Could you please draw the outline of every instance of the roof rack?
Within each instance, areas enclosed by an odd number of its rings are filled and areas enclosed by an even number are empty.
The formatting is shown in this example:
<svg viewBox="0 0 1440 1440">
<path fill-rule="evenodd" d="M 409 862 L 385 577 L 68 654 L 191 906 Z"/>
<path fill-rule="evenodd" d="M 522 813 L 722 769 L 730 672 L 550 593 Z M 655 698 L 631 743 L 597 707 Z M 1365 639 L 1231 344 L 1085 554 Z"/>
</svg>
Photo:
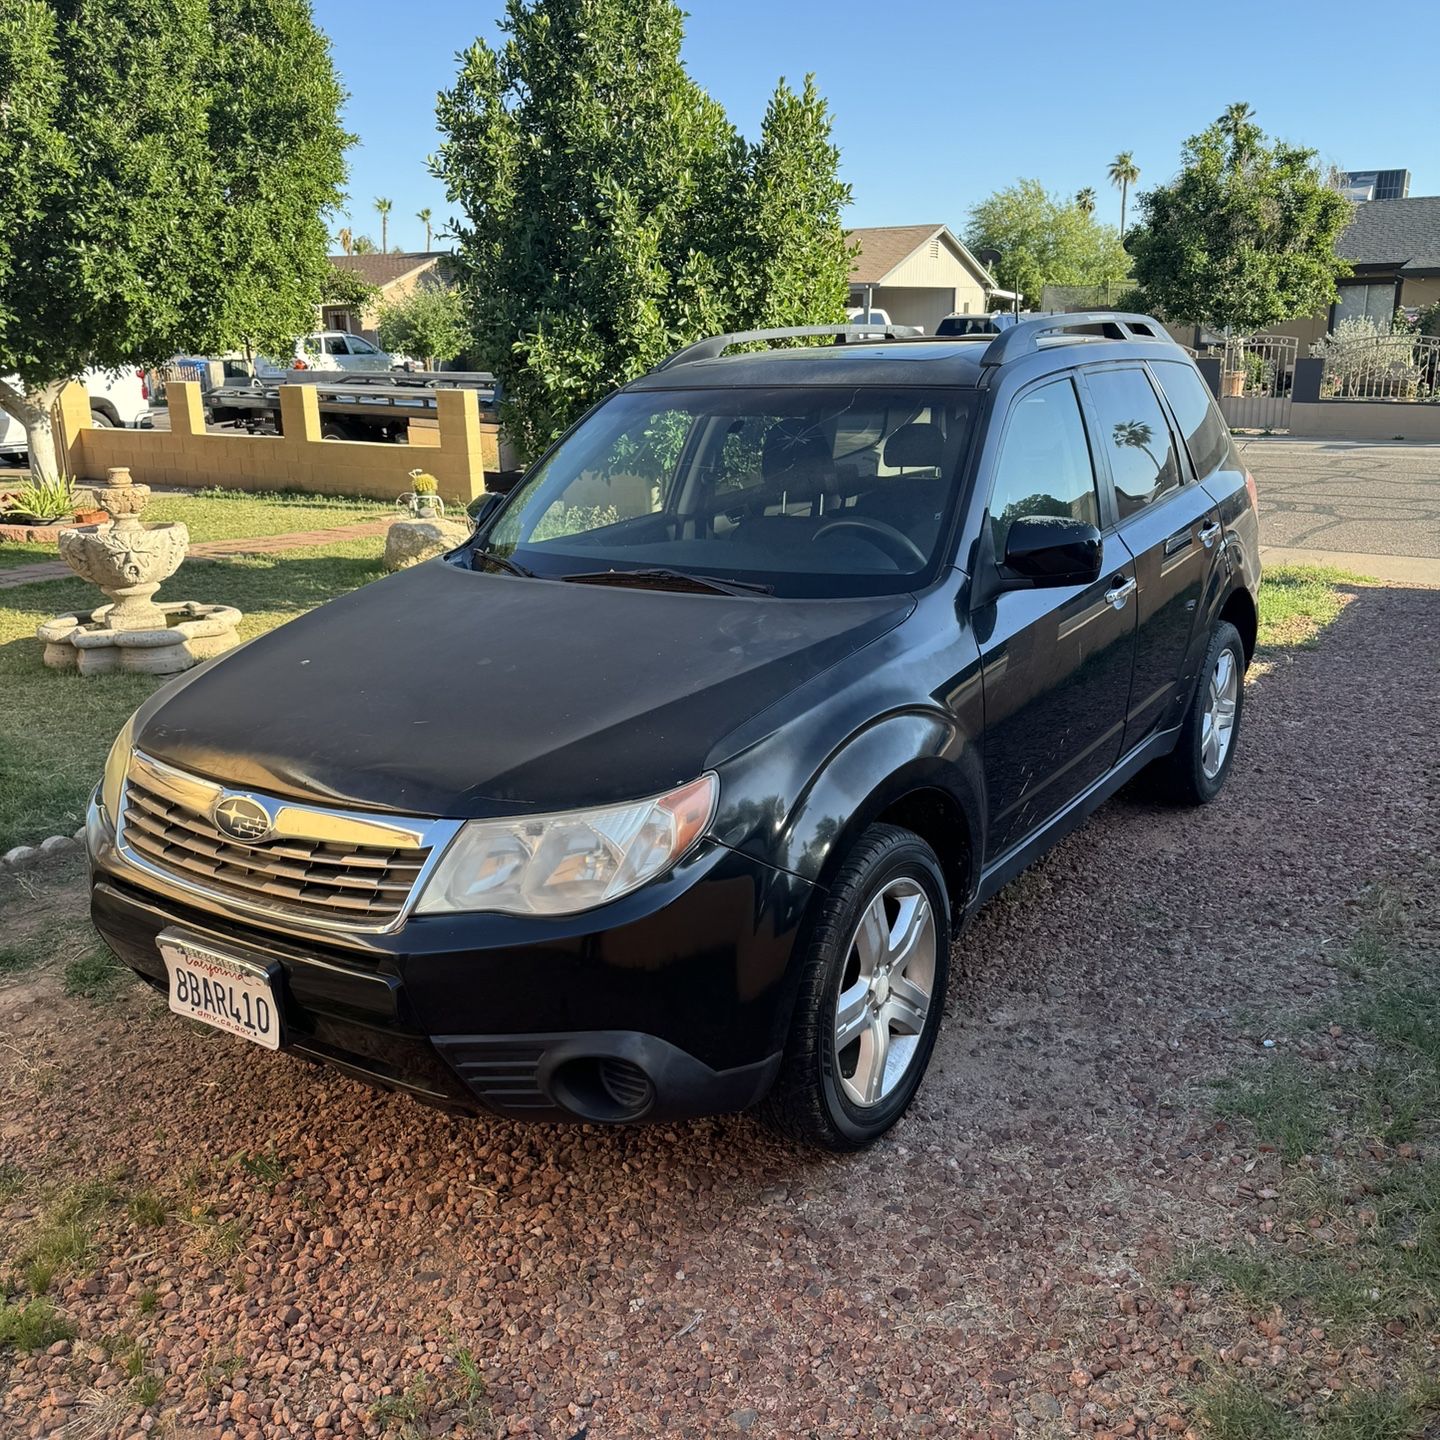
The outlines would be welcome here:
<svg viewBox="0 0 1440 1440">
<path fill-rule="evenodd" d="M 1151 316 L 1115 311 L 1090 311 L 1067 314 L 1038 316 L 1030 320 L 1023 320 L 1004 330 L 990 343 L 981 361 L 982 366 L 994 368 L 1039 349 L 1041 340 L 1048 337 L 1082 339 L 1143 340 L 1174 342 L 1161 324 Z"/>
<path fill-rule="evenodd" d="M 923 334 L 919 327 L 888 325 L 842 325 L 763 329 L 712 336 L 697 341 L 673 353 L 653 368 L 657 371 L 687 363 L 716 358 L 733 345 L 757 342 L 817 336 L 830 336 L 838 344 L 880 339 L 914 338 Z"/>
</svg>

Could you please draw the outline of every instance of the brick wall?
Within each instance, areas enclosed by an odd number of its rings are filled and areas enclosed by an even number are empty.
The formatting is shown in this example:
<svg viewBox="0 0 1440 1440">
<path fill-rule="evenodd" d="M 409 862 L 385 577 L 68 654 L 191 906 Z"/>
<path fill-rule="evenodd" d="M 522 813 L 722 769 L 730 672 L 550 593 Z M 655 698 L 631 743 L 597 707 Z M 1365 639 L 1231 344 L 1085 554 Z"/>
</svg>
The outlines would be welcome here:
<svg viewBox="0 0 1440 1440">
<path fill-rule="evenodd" d="M 415 456 L 408 447 L 387 443 L 322 440 L 317 396 L 311 385 L 280 386 L 283 436 L 206 433 L 200 387 L 191 381 L 166 386 L 171 430 L 98 429 L 91 426 L 88 397 L 82 384 L 68 386 L 59 404 L 62 439 L 69 474 L 77 480 L 102 478 L 109 467 L 128 466 L 135 481 L 156 486 L 197 488 L 214 486 L 247 491 L 295 491 L 392 499 L 410 488 L 406 472 L 420 466 L 435 476 L 441 496 L 467 502 L 485 491 L 484 451 L 487 440 L 493 452 L 494 438 L 481 423 L 476 393 L 460 389 L 436 390 L 438 442 Z"/>
</svg>

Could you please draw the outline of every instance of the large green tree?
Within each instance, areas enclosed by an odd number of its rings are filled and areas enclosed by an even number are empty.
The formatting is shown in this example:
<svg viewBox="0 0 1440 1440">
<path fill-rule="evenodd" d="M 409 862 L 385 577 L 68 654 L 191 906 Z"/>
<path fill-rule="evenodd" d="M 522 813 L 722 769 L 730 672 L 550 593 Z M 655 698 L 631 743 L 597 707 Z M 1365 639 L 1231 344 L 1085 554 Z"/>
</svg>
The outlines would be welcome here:
<svg viewBox="0 0 1440 1440">
<path fill-rule="evenodd" d="M 57 471 L 51 410 L 64 383 L 90 366 L 113 368 L 160 360 L 179 351 L 209 353 L 246 344 L 278 353 L 310 326 L 327 277 L 328 213 L 340 203 L 347 136 L 337 120 L 342 96 L 325 37 L 315 28 L 306 0 L 4 0 L 0 5 L 0 378 L 0 406 L 25 425 L 33 473 L 49 478 Z"/>
<path fill-rule="evenodd" d="M 828 323 L 843 318 L 849 260 L 839 215 L 850 194 L 839 180 L 828 111 L 810 79 L 799 94 L 780 83 L 756 144 L 746 144 L 717 103 L 695 84 L 680 61 L 683 16 L 672 0 L 509 0 L 497 48 L 478 40 L 463 54 L 456 86 L 439 97 L 438 118 L 446 138 L 432 165 L 463 217 L 455 227 L 457 271 L 479 357 L 503 381 L 505 421 L 515 443 L 532 456 L 605 391 L 645 371 L 678 345 L 706 333 L 763 324 Z"/>
<path fill-rule="evenodd" d="M 1334 244 L 1353 214 L 1351 203 L 1327 183 L 1314 151 L 1267 139 L 1249 117 L 1248 105 L 1236 104 L 1206 130 L 1186 141 L 1181 170 L 1172 182 L 1141 194 L 1137 203 L 1142 219 L 1127 238 L 1136 276 L 1149 302 L 1171 320 L 1249 332 L 1321 311 L 1336 297 L 1336 281 L 1350 270 L 1337 256 Z"/>
<path fill-rule="evenodd" d="M 1040 304 L 1044 285 L 1100 285 L 1123 280 L 1128 272 L 1128 260 L 1115 227 L 1101 223 L 1080 202 L 1049 194 L 1038 179 L 1024 179 L 989 196 L 973 208 L 964 238 L 971 249 L 994 248 L 1002 257 L 992 269 L 1001 288 L 1019 290 L 1033 307 Z"/>
</svg>

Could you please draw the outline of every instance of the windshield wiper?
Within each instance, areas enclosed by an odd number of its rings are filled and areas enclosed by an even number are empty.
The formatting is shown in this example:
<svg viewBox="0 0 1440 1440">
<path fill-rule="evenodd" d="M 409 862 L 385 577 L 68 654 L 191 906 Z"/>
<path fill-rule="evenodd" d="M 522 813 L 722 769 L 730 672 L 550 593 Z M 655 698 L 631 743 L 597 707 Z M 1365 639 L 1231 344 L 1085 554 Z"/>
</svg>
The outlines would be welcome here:
<svg viewBox="0 0 1440 1440">
<path fill-rule="evenodd" d="M 535 572 L 515 561 L 510 557 L 492 549 L 477 547 L 471 551 L 472 560 L 477 559 L 493 564 L 509 573 L 526 578 L 536 578 Z"/>
<path fill-rule="evenodd" d="M 773 585 L 701 574 L 694 574 L 661 567 L 632 570 L 613 570 L 581 572 L 558 577 L 572 583 L 631 585 L 653 588 L 683 588 L 732 595 L 757 594 L 774 594 Z"/>
</svg>

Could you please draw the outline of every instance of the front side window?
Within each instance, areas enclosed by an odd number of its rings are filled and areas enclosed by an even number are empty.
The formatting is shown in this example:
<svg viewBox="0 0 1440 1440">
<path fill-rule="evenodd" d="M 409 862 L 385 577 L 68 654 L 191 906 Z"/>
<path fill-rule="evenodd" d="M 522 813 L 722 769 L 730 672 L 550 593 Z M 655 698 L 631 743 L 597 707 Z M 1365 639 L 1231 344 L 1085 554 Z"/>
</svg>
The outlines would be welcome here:
<svg viewBox="0 0 1440 1440">
<path fill-rule="evenodd" d="M 373 355 L 379 353 L 375 346 L 362 338 L 352 336 L 349 340 L 350 351 L 354 354 L 367 355 Z"/>
<path fill-rule="evenodd" d="M 1114 482 L 1118 516 L 1122 521 L 1178 486 L 1180 473 L 1169 426 L 1157 396 L 1144 370 L 1128 368 L 1088 371 L 1085 378 L 1093 398 L 1099 430 L 1098 441 L 1107 453 Z"/>
<path fill-rule="evenodd" d="M 998 453 L 989 509 L 996 558 L 1003 557 L 1010 525 L 1016 518 L 1032 516 L 1078 520 L 1099 527 L 1099 510 L 1093 465 L 1076 393 L 1071 380 L 1063 379 L 1042 385 L 1020 397 L 1013 408 Z"/>
<path fill-rule="evenodd" d="M 1204 382 L 1191 365 L 1176 361 L 1154 362 L 1154 371 L 1171 405 L 1184 438 L 1198 477 L 1203 478 L 1228 464 L 1231 446 L 1228 430 Z"/>
<path fill-rule="evenodd" d="M 781 595 L 850 595 L 896 593 L 924 582 L 935 569 L 971 429 L 975 393 L 850 386 L 624 392 L 599 407 L 535 469 L 502 508 L 480 543 L 547 578 L 619 569 L 664 569 L 763 584 Z"/>
</svg>

